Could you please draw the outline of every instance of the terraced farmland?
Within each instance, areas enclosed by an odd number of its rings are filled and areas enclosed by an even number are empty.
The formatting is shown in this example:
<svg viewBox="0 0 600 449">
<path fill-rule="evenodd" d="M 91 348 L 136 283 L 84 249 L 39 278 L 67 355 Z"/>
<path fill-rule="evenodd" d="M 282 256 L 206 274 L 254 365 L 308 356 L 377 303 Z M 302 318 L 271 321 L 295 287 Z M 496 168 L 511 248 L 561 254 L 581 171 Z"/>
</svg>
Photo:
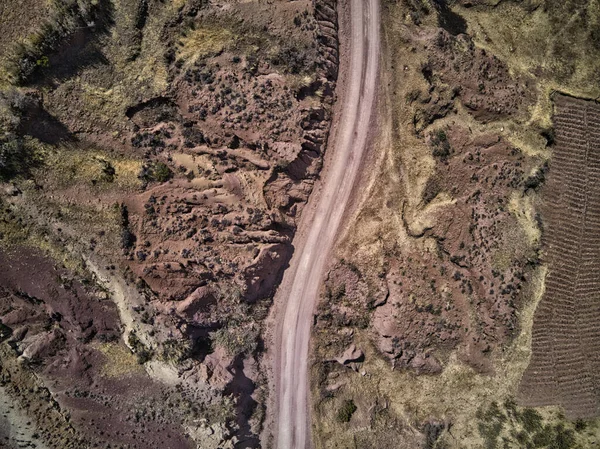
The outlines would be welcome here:
<svg viewBox="0 0 600 449">
<path fill-rule="evenodd" d="M 599 415 L 600 408 L 600 106 L 594 102 L 580 100 L 560 95 L 555 98 L 555 123 L 556 142 L 548 179 L 542 195 L 544 202 L 542 213 L 544 225 L 543 241 L 544 261 L 548 266 L 545 292 L 536 312 L 533 326 L 532 359 L 522 381 L 520 395 L 522 402 L 530 406 L 561 405 L 569 418 L 585 418 Z"/>
</svg>

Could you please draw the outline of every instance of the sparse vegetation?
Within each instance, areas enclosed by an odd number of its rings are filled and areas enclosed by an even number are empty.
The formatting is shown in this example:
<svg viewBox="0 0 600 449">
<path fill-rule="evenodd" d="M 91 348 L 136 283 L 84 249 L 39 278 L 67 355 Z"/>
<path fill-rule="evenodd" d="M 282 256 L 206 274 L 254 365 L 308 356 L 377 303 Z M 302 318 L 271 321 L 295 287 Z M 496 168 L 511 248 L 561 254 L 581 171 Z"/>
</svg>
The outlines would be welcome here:
<svg viewBox="0 0 600 449">
<path fill-rule="evenodd" d="M 192 350 L 191 343 L 190 341 L 186 341 L 170 339 L 161 344 L 161 357 L 163 360 L 177 364 L 180 363 L 190 357 Z"/>
<path fill-rule="evenodd" d="M 427 421 L 423 427 L 423 431 L 425 438 L 424 449 L 442 449 L 447 447 L 440 439 L 446 428 L 445 423 L 441 422 L 431 421 Z"/>
<path fill-rule="evenodd" d="M 139 364 L 143 364 L 151 360 L 153 356 L 152 350 L 146 347 L 141 341 L 135 332 L 131 331 L 129 335 L 128 340 L 128 344 L 131 349 L 136 356 Z"/>
<path fill-rule="evenodd" d="M 0 93 L 0 181 L 7 181 L 18 176 L 28 176 L 32 168 L 40 162 L 39 158 L 35 151 L 34 144 L 31 138 L 25 138 L 17 133 L 18 128 L 21 122 L 21 115 L 25 106 L 28 101 L 26 96 L 20 91 L 14 88 L 12 88 Z"/>
<path fill-rule="evenodd" d="M 243 354 L 250 355 L 256 352 L 258 344 L 258 340 L 260 333 L 259 327 L 252 323 L 244 325 L 231 325 L 221 328 L 210 335 L 215 344 L 225 348 L 229 355 L 235 356 Z"/>
<path fill-rule="evenodd" d="M 513 400 L 507 399 L 502 407 L 493 401 L 485 411 L 480 409 L 477 416 L 479 432 L 484 440 L 486 449 L 498 449 L 506 447 L 507 442 L 512 447 L 526 448 L 569 449 L 577 447 L 577 432 L 584 430 L 577 427 L 577 423 L 571 423 L 558 416 L 550 419 L 546 418 L 535 409 L 518 407 Z"/>
<path fill-rule="evenodd" d="M 271 57 L 271 63 L 277 66 L 285 67 L 288 72 L 295 75 L 308 73 L 312 73 L 315 68 L 316 58 L 316 54 L 311 54 L 311 50 L 306 48 L 295 47 L 289 44 L 283 44 L 276 54 Z"/>
<path fill-rule="evenodd" d="M 124 204 L 116 205 L 118 207 L 119 211 L 121 235 L 121 248 L 127 251 L 131 250 L 134 246 L 137 239 L 135 235 L 130 231 L 129 215 L 127 207 Z"/>
<path fill-rule="evenodd" d="M 9 63 L 9 71 L 16 83 L 23 83 L 31 77 L 36 70 L 48 67 L 49 63 L 48 55 L 59 48 L 59 46 L 79 28 L 91 28 L 102 29 L 110 20 L 110 3 L 100 2 L 92 0 L 74 0 L 60 1 L 54 0 L 52 4 L 51 12 L 46 20 L 35 33 L 25 40 L 15 44 Z"/>
<path fill-rule="evenodd" d="M 10 134 L 0 138 L 0 181 L 7 181 L 19 175 L 23 175 L 27 173 L 32 162 L 32 152 L 24 143 L 22 139 L 14 135 Z"/>
<path fill-rule="evenodd" d="M 524 182 L 524 186 L 525 190 L 532 189 L 537 189 L 544 183 L 549 167 L 548 162 L 544 162 L 544 163 L 541 167 L 537 168 L 533 174 L 526 178 Z"/>
</svg>

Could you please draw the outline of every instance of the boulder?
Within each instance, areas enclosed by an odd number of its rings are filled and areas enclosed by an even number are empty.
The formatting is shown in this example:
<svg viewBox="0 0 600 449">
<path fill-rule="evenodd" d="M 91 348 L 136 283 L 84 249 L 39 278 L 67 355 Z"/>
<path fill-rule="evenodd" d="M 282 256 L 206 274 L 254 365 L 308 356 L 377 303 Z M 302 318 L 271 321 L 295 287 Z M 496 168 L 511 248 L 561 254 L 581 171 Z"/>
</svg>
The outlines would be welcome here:
<svg viewBox="0 0 600 449">
<path fill-rule="evenodd" d="M 224 348 L 217 346 L 214 352 L 206 356 L 204 363 L 207 370 L 208 383 L 215 388 L 222 390 L 232 381 L 234 377 L 230 369 L 233 361 L 231 356 L 229 356 Z"/>
<path fill-rule="evenodd" d="M 442 367 L 439 361 L 433 356 L 429 354 L 418 354 L 410 361 L 410 367 L 414 369 L 418 375 L 423 374 L 438 374 L 442 371 Z"/>
<path fill-rule="evenodd" d="M 345 366 L 346 366 L 352 363 L 359 363 L 364 361 L 364 353 L 361 349 L 357 348 L 355 344 L 351 344 L 345 351 L 341 356 L 336 359 L 337 362 Z"/>
<path fill-rule="evenodd" d="M 177 304 L 176 309 L 176 314 L 185 319 L 191 320 L 197 312 L 205 309 L 216 301 L 215 297 L 210 287 L 206 286 L 198 287 L 198 288 L 185 299 Z"/>
<path fill-rule="evenodd" d="M 23 358 L 31 361 L 37 361 L 53 355 L 64 347 L 65 337 L 63 333 L 58 329 L 54 329 L 54 330 L 25 338 L 22 342 L 22 346 L 23 350 L 22 355 Z"/>
</svg>

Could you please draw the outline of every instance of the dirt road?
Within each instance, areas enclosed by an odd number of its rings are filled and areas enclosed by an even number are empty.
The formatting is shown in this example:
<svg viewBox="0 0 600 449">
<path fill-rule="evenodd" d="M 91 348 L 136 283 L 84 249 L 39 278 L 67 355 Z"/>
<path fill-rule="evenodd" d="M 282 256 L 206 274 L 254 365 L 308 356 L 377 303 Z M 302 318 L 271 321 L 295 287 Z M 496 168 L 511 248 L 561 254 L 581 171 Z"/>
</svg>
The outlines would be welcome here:
<svg viewBox="0 0 600 449">
<path fill-rule="evenodd" d="M 380 9 L 379 0 L 339 0 L 348 3 L 349 10 L 348 19 L 340 22 L 340 40 L 346 51 L 341 52 L 340 78 L 338 82 L 338 105 L 328 149 L 330 156 L 326 162 L 323 181 L 319 192 L 311 199 L 314 203 L 305 208 L 295 243 L 295 253 L 277 295 L 282 306 L 278 312 L 274 372 L 277 386 L 276 409 L 276 440 L 278 449 L 303 449 L 311 446 L 309 409 L 308 350 L 314 310 L 323 278 L 327 259 L 336 240 L 365 152 L 372 127 L 377 86 L 380 45 Z"/>
</svg>

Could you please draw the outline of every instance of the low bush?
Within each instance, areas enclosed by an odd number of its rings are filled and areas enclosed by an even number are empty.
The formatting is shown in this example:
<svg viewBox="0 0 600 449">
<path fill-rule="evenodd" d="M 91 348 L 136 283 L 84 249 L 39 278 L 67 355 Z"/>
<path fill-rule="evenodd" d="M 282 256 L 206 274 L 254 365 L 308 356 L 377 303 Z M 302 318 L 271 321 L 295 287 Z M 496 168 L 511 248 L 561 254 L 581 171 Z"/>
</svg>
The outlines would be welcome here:
<svg viewBox="0 0 600 449">
<path fill-rule="evenodd" d="M 128 343 L 130 347 L 136 356 L 139 364 L 143 364 L 151 360 L 153 355 L 151 350 L 144 345 L 139 339 L 136 333 L 132 331 L 129 335 L 128 339 Z"/>
<path fill-rule="evenodd" d="M 520 415 L 520 420 L 524 428 L 527 432 L 532 433 L 541 429 L 543 423 L 543 419 L 539 412 L 534 409 L 530 408 L 526 408 Z"/>
<path fill-rule="evenodd" d="M 6 182 L 20 176 L 26 177 L 30 175 L 30 170 L 39 162 L 34 150 L 29 142 L 13 134 L 8 134 L 4 136 L 0 136 L 0 182 Z"/>
<path fill-rule="evenodd" d="M 226 349 L 227 352 L 232 356 L 236 356 L 240 354 L 244 354 L 249 355 L 254 353 L 258 347 L 258 341 L 260 333 L 258 326 L 251 324 L 246 326 L 240 325 L 232 325 L 222 328 L 211 334 L 212 341 L 216 344 Z"/>
<path fill-rule="evenodd" d="M 432 133 L 430 137 L 430 141 L 432 146 L 432 153 L 434 157 L 442 161 L 446 161 L 451 153 L 451 147 L 446 134 L 444 130 L 438 129 Z"/>
<path fill-rule="evenodd" d="M 339 421 L 345 423 L 349 422 L 352 416 L 356 412 L 357 408 L 352 399 L 348 399 L 350 400 L 345 400 L 341 407 L 338 411 L 337 417 Z"/>
<path fill-rule="evenodd" d="M 143 181 L 148 182 L 166 182 L 173 177 L 173 173 L 169 167 L 165 163 L 159 162 L 151 162 L 153 163 L 144 164 L 138 177 Z"/>
</svg>

